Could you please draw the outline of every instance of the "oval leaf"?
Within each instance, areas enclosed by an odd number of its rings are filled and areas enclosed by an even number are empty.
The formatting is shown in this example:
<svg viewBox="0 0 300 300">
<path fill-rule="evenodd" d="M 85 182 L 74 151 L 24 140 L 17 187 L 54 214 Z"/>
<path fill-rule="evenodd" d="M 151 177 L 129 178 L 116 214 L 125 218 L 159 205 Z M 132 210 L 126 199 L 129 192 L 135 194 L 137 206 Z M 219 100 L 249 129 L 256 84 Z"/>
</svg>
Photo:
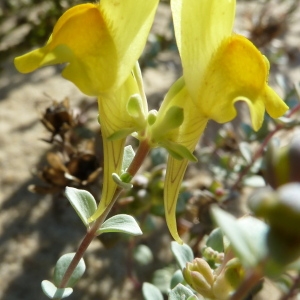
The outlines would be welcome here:
<svg viewBox="0 0 300 300">
<path fill-rule="evenodd" d="M 147 246 L 142 244 L 137 246 L 133 254 L 134 260 L 140 265 L 144 265 L 144 266 L 148 265 L 153 262 L 153 255 L 151 249 Z"/>
<path fill-rule="evenodd" d="M 171 289 L 175 288 L 179 283 L 183 283 L 185 280 L 183 276 L 182 271 L 178 269 L 179 270 L 176 270 L 172 277 L 170 284 Z"/>
<path fill-rule="evenodd" d="M 129 145 L 124 148 L 124 152 L 122 166 L 122 172 L 125 172 L 130 165 L 135 155 L 135 153 L 131 145 Z"/>
<path fill-rule="evenodd" d="M 163 296 L 159 289 L 155 286 L 152 284 L 146 282 L 143 284 L 142 291 L 144 299 L 145 300 L 163 300 Z"/>
<path fill-rule="evenodd" d="M 182 284 L 178 284 L 175 288 L 171 290 L 168 296 L 168 300 L 182 300 L 193 299 L 197 299 L 197 298 L 190 289 L 189 289 L 183 285 Z M 193 298 L 194 296 L 196 298 Z M 191 296 L 192 298 L 190 298 Z"/>
<path fill-rule="evenodd" d="M 177 262 L 181 269 L 181 270 L 186 267 L 186 263 L 189 262 L 190 262 L 194 259 L 194 255 L 192 249 L 186 244 L 181 245 L 176 242 L 172 241 L 174 242 L 171 242 L 171 249 L 175 257 Z"/>
<path fill-rule="evenodd" d="M 174 272 L 174 269 L 171 265 L 170 267 L 166 267 L 161 269 L 156 270 L 153 274 L 152 281 L 155 286 L 163 293 L 168 293 L 170 289 L 170 284 L 172 276 Z"/>
<path fill-rule="evenodd" d="M 102 233 L 109 232 L 114 232 L 125 233 L 133 235 L 139 235 L 143 234 L 139 226 L 136 221 L 132 216 L 124 214 L 120 214 L 110 218 L 103 223 L 101 227 L 97 230 L 96 234 L 98 235 Z"/>
<path fill-rule="evenodd" d="M 54 283 L 58 286 L 59 286 L 66 271 L 75 255 L 75 253 L 69 253 L 64 255 L 57 261 L 54 272 Z M 80 278 L 81 278 L 85 271 L 86 267 L 83 259 L 81 259 L 78 264 L 68 282 L 66 286 L 69 287 L 73 287 Z"/>
<path fill-rule="evenodd" d="M 239 149 L 243 157 L 248 164 L 250 164 L 252 160 L 252 154 L 251 149 L 249 143 L 245 142 L 241 142 L 239 145 Z"/>
<path fill-rule="evenodd" d="M 224 247 L 223 234 L 220 228 L 215 228 L 210 234 L 208 238 L 206 243 L 207 247 L 211 247 L 212 249 L 221 253 L 222 252 L 224 252 Z"/>
<path fill-rule="evenodd" d="M 250 187 L 257 188 L 266 186 L 265 180 L 264 180 L 262 176 L 256 175 L 252 175 L 254 176 L 247 177 L 243 180 L 243 184 Z"/>
<path fill-rule="evenodd" d="M 241 219 L 237 220 L 231 215 L 216 206 L 213 206 L 211 211 L 214 219 L 216 223 L 221 229 L 229 240 L 232 247 L 234 251 L 238 258 L 240 258 L 241 262 L 246 268 L 250 267 L 254 267 L 262 260 L 266 257 L 268 251 L 266 241 L 269 228 L 265 223 L 255 218 L 249 216 Z"/>
<path fill-rule="evenodd" d="M 95 200 L 93 196 L 87 191 L 69 187 L 66 187 L 65 192 L 65 194 L 74 209 L 86 227 L 90 227 L 89 226 L 88 218 L 93 215 L 97 208 L 97 205 Z"/>
<path fill-rule="evenodd" d="M 53 299 L 60 299 L 65 298 L 72 294 L 73 290 L 72 288 L 57 288 L 54 284 L 47 280 L 43 280 L 41 284 L 42 289 L 44 293 L 48 298 Z"/>
</svg>

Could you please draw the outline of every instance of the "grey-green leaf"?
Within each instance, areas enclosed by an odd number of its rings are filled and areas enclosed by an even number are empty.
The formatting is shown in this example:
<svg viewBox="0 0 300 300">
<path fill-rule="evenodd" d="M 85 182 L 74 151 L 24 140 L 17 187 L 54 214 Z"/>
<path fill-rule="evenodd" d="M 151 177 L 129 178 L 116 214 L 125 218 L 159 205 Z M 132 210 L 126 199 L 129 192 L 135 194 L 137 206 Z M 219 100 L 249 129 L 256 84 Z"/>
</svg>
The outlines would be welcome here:
<svg viewBox="0 0 300 300">
<path fill-rule="evenodd" d="M 144 299 L 145 300 L 163 300 L 163 296 L 159 289 L 155 286 L 152 284 L 146 282 L 143 284 L 142 291 Z"/>
<path fill-rule="evenodd" d="M 239 145 L 239 149 L 243 157 L 248 164 L 250 164 L 252 160 L 252 154 L 251 149 L 249 143 L 245 142 L 241 142 Z"/>
<path fill-rule="evenodd" d="M 187 300 L 198 300 L 198 297 L 195 295 L 193 295 L 189 297 L 188 296 Z"/>
<path fill-rule="evenodd" d="M 177 262 L 181 269 L 181 270 L 185 267 L 187 262 L 191 262 L 194 258 L 193 252 L 191 248 L 186 244 L 181 245 L 176 242 L 172 241 L 174 242 L 171 242 L 171 249 L 175 257 Z"/>
<path fill-rule="evenodd" d="M 90 227 L 89 226 L 88 218 L 93 215 L 97 208 L 97 205 L 95 200 L 93 196 L 87 191 L 69 187 L 66 187 L 65 192 L 65 194 L 74 209 L 86 227 Z"/>
<path fill-rule="evenodd" d="M 173 270 L 175 269 L 171 266 L 156 270 L 153 274 L 152 281 L 153 283 L 161 292 L 166 293 L 170 290 L 170 282 L 173 274 L 175 270 Z"/>
<path fill-rule="evenodd" d="M 72 288 L 58 288 L 51 282 L 47 280 L 43 280 L 41 284 L 42 289 L 44 293 L 48 298 L 53 299 L 60 299 L 65 298 L 72 294 L 73 290 Z"/>
<path fill-rule="evenodd" d="M 136 221 L 132 216 L 124 214 L 120 214 L 112 217 L 105 221 L 102 225 L 97 231 L 96 234 L 98 235 L 107 232 L 114 232 L 125 233 L 130 234 L 135 236 L 140 234 L 141 236 L 142 232 L 139 226 Z"/>
<path fill-rule="evenodd" d="M 221 229 L 229 240 L 232 247 L 236 254 L 240 259 L 242 264 L 247 268 L 250 267 L 254 267 L 262 260 L 266 257 L 268 250 L 266 242 L 269 228 L 265 223 L 255 218 L 248 216 L 238 220 L 236 220 L 233 216 L 216 206 L 212 207 L 212 215 L 216 223 Z"/>
<path fill-rule="evenodd" d="M 195 296 L 192 291 L 183 285 L 182 284 L 178 284 L 175 288 L 171 290 L 168 296 L 168 300 L 183 300 L 192 299 L 194 298 L 189 298 Z M 198 298 L 196 298 L 193 299 L 197 299 Z"/>
<path fill-rule="evenodd" d="M 265 180 L 264 180 L 262 176 L 256 175 L 252 175 L 254 176 L 246 177 L 243 181 L 244 185 L 251 187 L 257 188 L 266 186 Z"/>
<path fill-rule="evenodd" d="M 171 289 L 172 289 L 177 285 L 180 283 L 186 282 L 185 281 L 181 270 L 177 269 L 179 270 L 176 270 L 172 277 L 170 284 Z"/>
<path fill-rule="evenodd" d="M 153 255 L 151 250 L 148 246 L 141 244 L 136 247 L 133 254 L 134 259 L 138 264 L 143 266 L 150 265 L 153 261 Z"/>
<path fill-rule="evenodd" d="M 124 152 L 122 166 L 122 172 L 125 172 L 127 168 L 128 168 L 132 161 L 135 155 L 135 153 L 131 145 L 129 145 L 124 148 Z"/>
<path fill-rule="evenodd" d="M 206 245 L 216 251 L 220 252 L 224 252 L 224 248 L 223 235 L 222 230 L 221 232 L 220 228 L 215 228 L 210 234 L 207 240 Z"/>
<path fill-rule="evenodd" d="M 54 272 L 54 283 L 58 286 L 59 286 L 62 280 L 64 275 L 72 260 L 75 255 L 75 253 L 69 253 L 60 257 L 56 264 Z M 66 286 L 69 287 L 73 287 L 80 278 L 81 278 L 85 271 L 86 267 L 83 259 L 81 259 L 78 264 L 70 278 Z"/>
</svg>

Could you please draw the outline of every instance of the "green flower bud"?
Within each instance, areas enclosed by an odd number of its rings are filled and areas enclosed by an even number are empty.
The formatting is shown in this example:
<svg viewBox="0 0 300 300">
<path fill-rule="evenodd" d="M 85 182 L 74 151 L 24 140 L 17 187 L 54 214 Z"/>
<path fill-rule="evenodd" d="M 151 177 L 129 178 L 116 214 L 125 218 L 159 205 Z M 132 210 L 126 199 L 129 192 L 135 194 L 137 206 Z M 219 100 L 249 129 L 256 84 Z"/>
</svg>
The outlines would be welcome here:
<svg viewBox="0 0 300 300">
<path fill-rule="evenodd" d="M 152 125 L 156 122 L 157 117 L 157 113 L 159 113 L 155 110 L 150 110 L 152 111 L 149 111 L 147 120 L 149 125 L 151 126 Z"/>
<path fill-rule="evenodd" d="M 265 178 L 270 185 L 274 188 L 276 188 L 284 184 L 291 182 L 300 182 L 300 171 L 299 173 L 300 165 L 300 134 L 294 138 L 290 144 L 284 147 L 277 149 L 275 140 L 270 144 L 267 150 L 266 157 L 266 163 Z"/>
<path fill-rule="evenodd" d="M 205 247 L 202 251 L 203 257 L 204 257 L 209 261 L 214 263 L 221 264 L 223 262 L 224 258 L 224 253 L 219 253 L 221 252 L 216 251 L 210 247 Z"/>
<path fill-rule="evenodd" d="M 274 206 L 276 206 L 277 201 L 276 192 L 270 188 L 262 188 L 257 190 L 249 197 L 248 201 L 248 205 L 249 207 L 256 216 L 259 217 L 267 218 L 270 211 L 271 210 L 272 210 Z"/>
<path fill-rule="evenodd" d="M 213 289 L 214 297 L 219 300 L 224 300 L 229 299 L 230 295 L 235 291 L 242 281 L 244 277 L 244 273 L 245 273 L 240 262 L 237 258 L 232 258 L 226 265 L 220 273 L 216 278 L 214 283 L 213 285 Z"/>
<path fill-rule="evenodd" d="M 212 271 L 209 265 L 204 259 L 200 258 L 195 258 L 191 263 L 189 262 L 187 263 L 186 268 L 183 269 L 183 275 L 187 283 L 196 291 L 204 297 L 210 298 L 214 298 L 213 296 L 212 287 L 214 280 L 213 272 Z"/>
<path fill-rule="evenodd" d="M 257 216 L 265 218 L 268 222 L 272 230 L 287 238 L 300 241 L 300 234 L 299 230 L 300 224 L 300 183 L 290 183 L 281 187 L 275 192 L 267 189 L 263 189 L 253 194 L 249 201 L 249 207 Z"/>
<path fill-rule="evenodd" d="M 277 190 L 278 202 L 277 206 L 274 208 L 273 213 L 269 215 L 270 224 L 275 227 L 282 231 L 284 234 L 288 235 L 297 240 L 300 240 L 300 234 L 299 230 L 300 226 L 300 183 L 291 183 L 285 185 L 281 187 Z"/>
<path fill-rule="evenodd" d="M 263 189 L 254 193 L 252 197 L 249 200 L 249 206 L 256 216 L 264 218 L 268 223 L 270 228 L 267 238 L 268 254 L 269 258 L 265 266 L 265 272 L 269 275 L 280 274 L 287 264 L 292 262 L 299 257 L 300 253 L 300 183 L 290 183 L 282 186 L 276 191 L 272 191 L 269 189 Z"/>
</svg>

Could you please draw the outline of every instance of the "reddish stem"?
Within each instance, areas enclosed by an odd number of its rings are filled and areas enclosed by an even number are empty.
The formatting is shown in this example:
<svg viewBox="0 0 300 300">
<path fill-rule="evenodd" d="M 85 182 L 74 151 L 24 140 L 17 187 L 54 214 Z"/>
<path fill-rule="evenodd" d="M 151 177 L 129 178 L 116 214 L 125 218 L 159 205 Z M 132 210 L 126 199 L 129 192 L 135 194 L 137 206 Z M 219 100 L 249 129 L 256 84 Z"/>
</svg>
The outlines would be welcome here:
<svg viewBox="0 0 300 300">
<path fill-rule="evenodd" d="M 250 170 L 259 157 L 261 157 L 263 153 L 265 148 L 271 139 L 279 130 L 283 129 L 285 125 L 283 124 L 277 124 L 273 131 L 270 132 L 253 156 L 252 159 L 251 163 L 241 172 L 240 172 L 239 176 L 234 184 L 232 185 L 231 190 L 237 190 L 243 178 Z M 286 116 L 289 119 L 292 115 L 300 110 L 300 103 L 294 107 L 290 110 Z"/>
<path fill-rule="evenodd" d="M 256 285 L 263 276 L 262 276 L 261 272 L 253 270 L 251 270 L 250 273 L 247 274 L 245 279 L 240 285 L 233 295 L 230 298 L 230 300 L 243 300 L 248 294 Z"/>
<path fill-rule="evenodd" d="M 90 244 L 95 237 L 95 233 L 105 220 L 113 205 L 120 195 L 122 188 L 118 187 L 114 195 L 113 199 L 102 215 L 97 219 L 95 221 L 87 232 L 85 236 L 80 244 L 76 253 L 66 271 L 58 288 L 65 288 L 68 282 L 79 262 L 82 257 Z M 130 165 L 127 171 L 131 176 L 135 175 L 141 166 L 148 154 L 150 150 L 150 146 L 147 140 L 143 140 L 140 144 L 135 156 Z"/>
<path fill-rule="evenodd" d="M 300 281 L 300 276 L 298 273 L 298 275 L 294 281 L 294 282 L 289 291 L 289 292 L 281 297 L 280 300 L 287 300 L 292 299 L 293 295 L 294 297 L 297 292 L 298 287 L 299 289 Z"/>
</svg>

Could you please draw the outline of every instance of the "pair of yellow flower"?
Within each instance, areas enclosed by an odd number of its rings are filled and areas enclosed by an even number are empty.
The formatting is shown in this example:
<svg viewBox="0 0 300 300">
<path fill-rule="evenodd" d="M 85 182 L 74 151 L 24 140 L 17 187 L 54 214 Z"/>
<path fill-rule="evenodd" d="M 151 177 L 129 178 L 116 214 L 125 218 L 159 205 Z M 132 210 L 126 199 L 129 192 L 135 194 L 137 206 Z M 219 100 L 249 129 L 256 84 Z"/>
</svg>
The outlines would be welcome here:
<svg viewBox="0 0 300 300">
<path fill-rule="evenodd" d="M 258 131 L 263 121 L 265 110 L 274 118 L 281 116 L 288 108 L 275 92 L 267 85 L 269 66 L 267 59 L 246 38 L 232 33 L 236 0 L 171 0 L 171 6 L 177 43 L 183 66 L 183 75 L 169 90 L 157 114 L 149 113 L 139 68 L 136 62 L 143 51 L 159 0 L 101 0 L 100 4 L 84 4 L 76 6 L 66 11 L 58 21 L 49 40 L 45 46 L 15 59 L 15 65 L 20 72 L 27 73 L 45 65 L 67 63 L 62 75 L 73 83 L 85 94 L 98 97 L 99 115 L 104 142 L 104 182 L 101 200 L 97 211 L 93 218 L 98 218 L 111 201 L 117 186 L 112 177 L 112 173 L 120 174 L 126 136 L 134 132 L 140 140 L 147 140 L 153 146 L 164 146 L 169 152 L 165 183 L 164 198 L 167 224 L 174 239 L 181 242 L 177 232 L 175 212 L 179 189 L 189 160 L 195 159 L 192 153 L 209 119 L 222 123 L 232 120 L 236 116 L 235 101 L 243 100 L 248 104 L 254 129 Z"/>
</svg>

